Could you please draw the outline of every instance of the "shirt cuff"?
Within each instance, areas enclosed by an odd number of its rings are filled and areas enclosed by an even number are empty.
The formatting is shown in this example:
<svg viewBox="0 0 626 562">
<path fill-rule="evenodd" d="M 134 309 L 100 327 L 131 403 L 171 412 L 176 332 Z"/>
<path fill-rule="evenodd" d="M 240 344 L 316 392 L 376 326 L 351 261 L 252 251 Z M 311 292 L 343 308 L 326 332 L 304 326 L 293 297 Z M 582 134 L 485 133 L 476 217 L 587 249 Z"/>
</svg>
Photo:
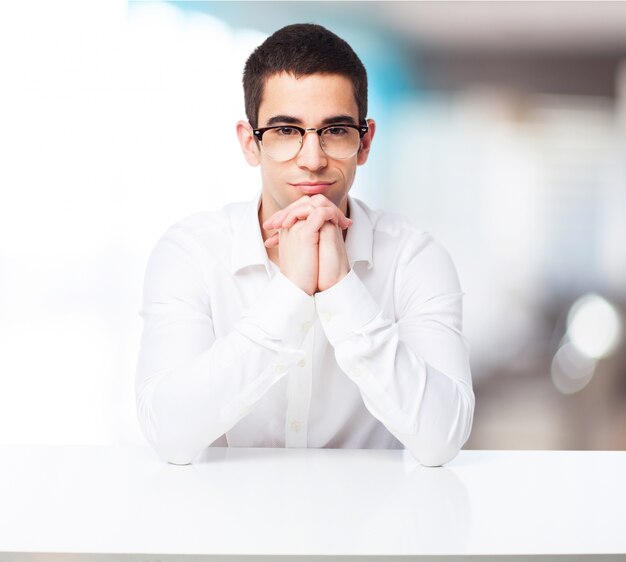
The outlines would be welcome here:
<svg viewBox="0 0 626 562">
<path fill-rule="evenodd" d="M 344 278 L 332 287 L 326 290 L 315 294 L 315 305 L 324 330 L 329 341 L 333 346 L 341 340 L 354 333 L 362 330 L 364 326 L 380 314 L 381 310 L 379 305 L 370 294 L 356 273 L 352 269 Z"/>
<path fill-rule="evenodd" d="M 279 271 L 273 278 L 259 298 L 256 304 L 248 310 L 244 317 L 246 320 L 250 321 L 272 339 L 279 340 L 291 347 L 297 348 L 301 347 L 308 331 L 314 323 L 315 317 L 315 305 L 313 297 L 304 292 Z"/>
</svg>

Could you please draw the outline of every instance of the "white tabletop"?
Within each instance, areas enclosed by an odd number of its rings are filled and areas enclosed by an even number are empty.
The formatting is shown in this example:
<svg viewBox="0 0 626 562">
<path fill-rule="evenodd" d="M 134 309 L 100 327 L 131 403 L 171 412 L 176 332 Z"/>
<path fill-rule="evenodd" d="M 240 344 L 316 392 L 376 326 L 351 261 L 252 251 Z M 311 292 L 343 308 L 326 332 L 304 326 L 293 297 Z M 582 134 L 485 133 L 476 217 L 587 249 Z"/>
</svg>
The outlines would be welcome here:
<svg viewBox="0 0 626 562">
<path fill-rule="evenodd" d="M 175 560 L 186 554 L 198 555 L 184 560 L 220 559 L 220 555 L 304 555 L 350 555 L 405 556 L 398 561 L 426 555 L 485 555 L 614 554 L 606 559 L 624 560 L 626 551 L 626 452 L 518 451 L 464 451 L 444 468 L 421 468 L 405 450 L 261 449 L 211 448 L 193 465 L 177 466 L 164 463 L 147 447 L 0 446 L 0 560 L 60 560 L 49 553 L 77 553 L 62 560 Z"/>
</svg>

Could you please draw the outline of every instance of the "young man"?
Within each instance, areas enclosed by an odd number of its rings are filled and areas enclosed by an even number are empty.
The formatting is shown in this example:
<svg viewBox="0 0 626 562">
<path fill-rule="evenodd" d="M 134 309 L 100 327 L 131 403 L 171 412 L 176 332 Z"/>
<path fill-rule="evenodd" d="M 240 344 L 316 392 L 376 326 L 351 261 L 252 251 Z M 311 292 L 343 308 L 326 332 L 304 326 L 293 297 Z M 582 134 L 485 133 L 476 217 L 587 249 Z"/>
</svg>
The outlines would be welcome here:
<svg viewBox="0 0 626 562">
<path fill-rule="evenodd" d="M 172 226 L 157 244 L 147 266 L 142 314 L 145 322 L 136 380 L 138 415 L 145 436 L 164 460 L 185 465 L 207 446 L 391 448 L 406 447 L 424 465 L 436 466 L 451 460 L 469 437 L 474 407 L 467 348 L 461 333 L 462 295 L 455 270 L 447 253 L 428 234 L 418 231 L 400 217 L 370 210 L 365 204 L 348 196 L 357 168 L 368 160 L 376 123 L 367 117 L 367 77 L 362 63 L 347 43 L 321 26 L 300 23 L 277 31 L 255 50 L 246 63 L 243 79 L 247 120 L 237 123 L 237 134 L 247 163 L 261 169 L 261 193 L 253 202 L 231 204 L 218 213 L 199 213 Z"/>
</svg>

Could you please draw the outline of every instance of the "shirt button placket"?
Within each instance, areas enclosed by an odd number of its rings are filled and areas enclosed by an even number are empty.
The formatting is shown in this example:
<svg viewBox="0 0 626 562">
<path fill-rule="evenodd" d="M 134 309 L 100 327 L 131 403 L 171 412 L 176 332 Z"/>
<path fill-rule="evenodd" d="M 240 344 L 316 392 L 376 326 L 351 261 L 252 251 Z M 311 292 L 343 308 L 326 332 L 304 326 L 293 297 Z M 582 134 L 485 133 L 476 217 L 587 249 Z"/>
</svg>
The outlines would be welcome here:
<svg viewBox="0 0 626 562">
<path fill-rule="evenodd" d="M 309 413 L 311 394 L 311 357 L 315 330 L 311 329 L 307 334 L 303 344 L 304 356 L 300 358 L 295 367 L 291 369 L 288 376 L 287 399 L 287 407 L 285 425 L 285 447 L 307 447 L 307 421 Z"/>
</svg>

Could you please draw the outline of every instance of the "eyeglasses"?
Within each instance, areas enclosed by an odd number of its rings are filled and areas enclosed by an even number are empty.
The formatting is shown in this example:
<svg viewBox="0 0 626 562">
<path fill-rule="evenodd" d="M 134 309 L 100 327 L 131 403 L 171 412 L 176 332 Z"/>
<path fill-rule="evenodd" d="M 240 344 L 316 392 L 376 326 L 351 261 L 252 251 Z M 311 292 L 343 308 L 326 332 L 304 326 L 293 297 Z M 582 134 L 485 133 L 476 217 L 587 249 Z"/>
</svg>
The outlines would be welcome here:
<svg viewBox="0 0 626 562">
<path fill-rule="evenodd" d="M 316 132 L 319 138 L 320 147 L 327 156 L 334 159 L 346 159 L 352 157 L 359 151 L 362 137 L 369 131 L 368 125 L 334 124 L 319 128 L 303 128 L 292 125 L 282 125 L 253 129 L 253 133 L 256 139 L 261 142 L 265 153 L 275 161 L 286 161 L 296 157 L 302 147 L 304 135 L 310 132 Z"/>
</svg>

